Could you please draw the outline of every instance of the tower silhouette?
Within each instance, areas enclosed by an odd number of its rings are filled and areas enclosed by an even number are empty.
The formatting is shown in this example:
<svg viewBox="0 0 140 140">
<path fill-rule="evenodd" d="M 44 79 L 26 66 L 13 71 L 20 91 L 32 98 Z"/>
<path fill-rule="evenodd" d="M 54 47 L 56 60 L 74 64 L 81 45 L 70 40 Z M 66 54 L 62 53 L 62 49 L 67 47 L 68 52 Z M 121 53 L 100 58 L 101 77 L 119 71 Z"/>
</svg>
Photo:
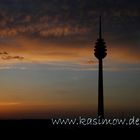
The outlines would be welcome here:
<svg viewBox="0 0 140 140">
<path fill-rule="evenodd" d="M 97 40 L 94 51 L 96 52 L 94 54 L 97 59 L 98 59 L 99 63 L 98 79 L 98 116 L 101 116 L 99 117 L 104 118 L 104 102 L 103 87 L 103 60 L 107 55 L 107 51 L 104 39 L 102 37 L 102 20 L 100 15 L 99 24 L 99 38 Z"/>
</svg>

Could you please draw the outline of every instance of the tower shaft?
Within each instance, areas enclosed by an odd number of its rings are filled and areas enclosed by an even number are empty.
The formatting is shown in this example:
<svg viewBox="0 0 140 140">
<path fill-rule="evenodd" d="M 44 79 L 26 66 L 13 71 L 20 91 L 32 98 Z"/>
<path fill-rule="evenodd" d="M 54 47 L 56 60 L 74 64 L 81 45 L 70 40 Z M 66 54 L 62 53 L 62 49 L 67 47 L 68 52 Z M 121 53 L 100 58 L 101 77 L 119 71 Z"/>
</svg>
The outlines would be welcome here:
<svg viewBox="0 0 140 140">
<path fill-rule="evenodd" d="M 99 117 L 104 118 L 104 103 L 103 88 L 103 63 L 102 59 L 99 59 L 99 64 L 98 79 L 98 116 L 101 116 Z"/>
</svg>

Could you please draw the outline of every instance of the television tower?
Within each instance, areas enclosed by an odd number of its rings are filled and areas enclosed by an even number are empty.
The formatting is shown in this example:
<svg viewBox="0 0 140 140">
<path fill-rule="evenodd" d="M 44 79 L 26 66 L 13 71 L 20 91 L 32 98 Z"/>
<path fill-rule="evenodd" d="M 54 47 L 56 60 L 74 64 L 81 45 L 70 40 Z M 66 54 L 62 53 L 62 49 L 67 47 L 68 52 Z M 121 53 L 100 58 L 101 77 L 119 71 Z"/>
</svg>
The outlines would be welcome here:
<svg viewBox="0 0 140 140">
<path fill-rule="evenodd" d="M 100 15 L 99 26 L 99 38 L 97 40 L 94 51 L 96 52 L 94 54 L 97 59 L 98 59 L 99 63 L 98 78 L 98 117 L 101 116 L 99 117 L 104 118 L 104 102 L 103 87 L 103 60 L 107 55 L 107 51 L 104 39 L 102 37 L 102 20 Z"/>
</svg>

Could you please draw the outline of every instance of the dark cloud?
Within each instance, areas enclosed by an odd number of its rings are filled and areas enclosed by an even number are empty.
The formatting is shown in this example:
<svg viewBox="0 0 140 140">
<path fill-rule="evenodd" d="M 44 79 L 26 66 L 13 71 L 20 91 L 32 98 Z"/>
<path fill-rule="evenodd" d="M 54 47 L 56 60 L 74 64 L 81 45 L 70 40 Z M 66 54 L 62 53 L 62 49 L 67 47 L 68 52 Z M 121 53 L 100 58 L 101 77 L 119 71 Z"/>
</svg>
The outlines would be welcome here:
<svg viewBox="0 0 140 140">
<path fill-rule="evenodd" d="M 9 60 L 13 59 L 22 60 L 25 58 L 21 56 L 2 56 L 4 57 L 0 57 L 4 60 Z"/>
<path fill-rule="evenodd" d="M 8 53 L 6 52 L 0 52 L 0 55 L 8 55 Z"/>
<path fill-rule="evenodd" d="M 140 28 L 139 30 L 140 18 L 140 8 L 139 10 L 140 0 L 119 0 L 115 1 L 109 0 L 61 0 L 19 0 L 0 0 L 0 37 L 8 37 L 25 36 L 27 37 L 47 39 L 58 38 L 62 40 L 66 37 L 72 37 L 75 39 L 81 37 L 87 37 L 92 40 L 97 35 L 98 25 L 98 17 L 100 13 L 102 13 L 104 22 L 104 33 L 108 32 L 108 36 L 117 36 L 120 42 L 129 40 L 133 37 L 132 43 L 139 40 L 139 36 Z"/>
<path fill-rule="evenodd" d="M 2 56 L 1 59 L 6 60 L 13 60 L 11 59 L 19 60 L 23 60 L 24 58 L 25 57 L 17 56 Z"/>
<path fill-rule="evenodd" d="M 91 64 L 91 65 L 95 64 L 95 61 L 91 60 L 87 61 L 87 64 Z"/>
<path fill-rule="evenodd" d="M 23 60 L 24 58 L 25 57 L 19 56 L 13 56 L 9 54 L 10 53 L 3 51 L 5 52 L 0 52 L 0 56 L 2 60 Z"/>
</svg>

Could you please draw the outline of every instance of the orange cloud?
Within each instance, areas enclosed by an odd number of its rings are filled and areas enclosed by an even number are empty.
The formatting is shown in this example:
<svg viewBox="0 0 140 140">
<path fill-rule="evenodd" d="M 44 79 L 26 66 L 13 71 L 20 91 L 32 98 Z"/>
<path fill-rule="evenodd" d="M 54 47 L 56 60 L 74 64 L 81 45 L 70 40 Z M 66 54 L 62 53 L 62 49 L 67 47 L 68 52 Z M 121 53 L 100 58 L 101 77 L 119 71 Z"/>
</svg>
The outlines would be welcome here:
<svg viewBox="0 0 140 140">
<path fill-rule="evenodd" d="M 97 63 L 97 59 L 94 56 L 94 44 L 86 43 L 88 44 L 84 43 L 78 42 L 80 43 L 71 43 L 67 42 L 63 43 L 57 42 L 59 43 L 53 42 L 43 42 L 40 40 L 32 40 L 20 38 L 16 38 L 9 42 L 4 42 L 0 44 L 1 52 L 8 52 L 10 55 L 10 57 L 6 57 L 6 59 L 2 60 L 1 58 L 0 63 L 3 64 L 13 64 L 26 62 L 27 63 L 32 63 L 57 64 L 63 63 L 72 64 L 82 65 L 86 67 L 81 69 L 84 69 L 87 67 L 87 69 L 94 69 L 93 65 Z M 110 64 L 111 65 L 115 65 L 115 63 L 133 64 L 140 63 L 140 58 L 139 51 L 137 50 L 133 50 L 132 47 L 110 46 L 108 48 L 108 54 L 106 58 L 105 58 Z M 18 61 L 18 60 L 22 60 L 23 61 Z"/>
<path fill-rule="evenodd" d="M 74 43 L 72 46 L 70 45 L 58 43 L 59 44 L 51 43 L 43 43 L 39 41 L 32 40 L 26 39 L 15 39 L 11 44 L 11 41 L 8 45 L 7 41 L 5 44 L 0 44 L 1 49 L 5 51 L 10 53 L 12 56 L 16 56 L 13 58 L 17 58 L 19 59 L 22 57 L 18 57 L 18 56 L 22 56 L 23 59 L 24 56 L 24 58 L 23 62 L 40 62 L 44 63 L 59 62 L 75 62 L 79 63 L 83 61 L 87 61 L 91 60 L 92 56 L 90 54 L 92 50 L 91 48 L 86 47 L 86 49 L 83 47 L 77 46 L 76 47 Z"/>
<path fill-rule="evenodd" d="M 112 48 L 108 49 L 108 59 L 111 61 L 123 63 L 132 64 L 139 64 L 140 62 L 140 56 L 139 52 L 140 50 L 135 48 L 134 50 L 133 47 L 127 46 L 128 47 L 122 46 L 113 46 Z"/>
<path fill-rule="evenodd" d="M 20 104 L 22 103 L 16 102 L 0 102 L 0 107 L 3 106 L 15 106 Z"/>
</svg>

